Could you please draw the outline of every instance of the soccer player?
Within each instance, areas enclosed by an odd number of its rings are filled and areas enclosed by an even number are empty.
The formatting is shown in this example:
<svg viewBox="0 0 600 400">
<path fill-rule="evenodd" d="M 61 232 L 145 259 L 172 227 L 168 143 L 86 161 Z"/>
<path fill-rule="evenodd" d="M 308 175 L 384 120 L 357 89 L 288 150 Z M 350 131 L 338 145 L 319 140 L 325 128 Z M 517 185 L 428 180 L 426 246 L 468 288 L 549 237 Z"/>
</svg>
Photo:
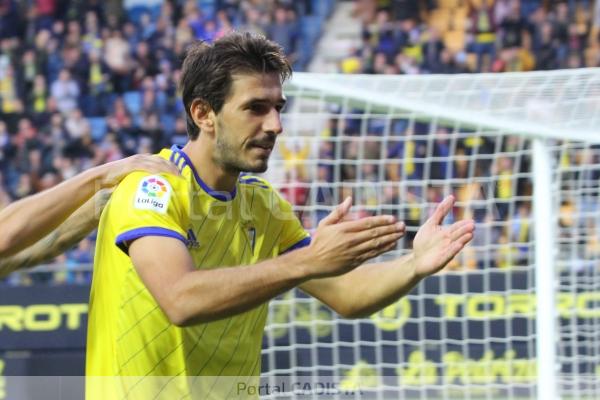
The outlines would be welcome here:
<svg viewBox="0 0 600 400">
<path fill-rule="evenodd" d="M 169 162 L 157 156 L 151 155 L 136 155 L 92 168 L 73 177 L 50 189 L 12 203 L 0 212 L 0 273 L 0 277 L 4 277 L 14 270 L 35 265 L 58 255 L 91 232 L 97 225 L 96 211 L 105 203 L 109 190 L 117 184 L 132 171 L 145 171 L 151 173 L 167 172 L 178 174 L 178 170 Z M 64 222 L 62 229 L 51 232 Z M 89 199 L 97 193 L 96 200 Z M 37 242 L 49 234 L 43 241 Z"/>
<path fill-rule="evenodd" d="M 453 197 L 446 198 L 415 236 L 413 253 L 398 260 L 376 264 L 362 263 L 393 248 L 404 232 L 404 225 L 390 216 L 375 216 L 352 221 L 344 221 L 352 202 L 348 198 L 323 220 L 310 238 L 284 199 L 263 179 L 240 172 L 264 172 L 277 137 L 282 133 L 280 114 L 285 102 L 281 84 L 292 72 L 280 46 L 260 36 L 232 32 L 210 45 L 203 43 L 192 46 L 184 60 L 180 84 L 187 117 L 189 141 L 182 149 L 175 146 L 159 153 L 179 167 L 181 176 L 134 173 L 124 179 L 109 201 L 101 217 L 90 301 L 86 369 L 88 377 L 119 377 L 113 380 L 88 378 L 87 396 L 101 398 L 228 398 L 229 388 L 218 378 L 226 376 L 257 376 L 260 372 L 261 346 L 269 299 L 296 286 L 324 302 L 343 317 L 367 316 L 395 301 L 426 276 L 440 270 L 472 237 L 473 221 L 463 221 L 442 227 L 441 222 L 453 205 Z"/>
</svg>

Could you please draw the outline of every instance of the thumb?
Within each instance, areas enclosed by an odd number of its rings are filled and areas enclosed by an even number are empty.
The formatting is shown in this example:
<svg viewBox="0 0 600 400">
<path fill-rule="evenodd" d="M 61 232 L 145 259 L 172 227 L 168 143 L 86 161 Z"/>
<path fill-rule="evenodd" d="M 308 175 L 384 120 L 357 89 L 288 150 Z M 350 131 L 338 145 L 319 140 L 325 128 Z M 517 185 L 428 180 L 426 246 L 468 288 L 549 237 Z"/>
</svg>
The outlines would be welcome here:
<svg viewBox="0 0 600 400">
<path fill-rule="evenodd" d="M 351 207 L 352 203 L 352 197 L 348 197 L 340 204 L 327 216 L 321 220 L 319 224 L 320 226 L 327 225 L 332 225 L 337 223 L 341 221 L 348 213 Z"/>
</svg>

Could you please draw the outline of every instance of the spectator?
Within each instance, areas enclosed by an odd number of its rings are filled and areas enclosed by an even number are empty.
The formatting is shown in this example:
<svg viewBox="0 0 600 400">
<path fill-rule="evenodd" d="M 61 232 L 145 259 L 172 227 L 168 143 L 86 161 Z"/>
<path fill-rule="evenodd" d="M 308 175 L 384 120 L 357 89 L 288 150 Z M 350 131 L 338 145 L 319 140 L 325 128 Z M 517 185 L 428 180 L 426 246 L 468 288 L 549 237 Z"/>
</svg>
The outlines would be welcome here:
<svg viewBox="0 0 600 400">
<path fill-rule="evenodd" d="M 47 148 L 47 156 L 52 160 L 61 155 L 66 142 L 69 137 L 69 135 L 64 125 L 64 119 L 61 113 L 53 113 L 50 118 L 49 123 L 42 131 L 42 137 L 44 138 Z"/>
<path fill-rule="evenodd" d="M 19 175 L 19 180 L 13 193 L 12 197 L 16 199 L 20 199 L 28 196 L 34 193 L 34 189 L 32 185 L 30 176 L 26 174 Z"/>
<path fill-rule="evenodd" d="M 233 27 L 229 17 L 225 10 L 220 10 L 217 14 L 217 24 L 218 30 L 216 34 L 216 38 L 219 38 L 225 35 L 233 30 Z"/>
<path fill-rule="evenodd" d="M 266 35 L 265 26 L 262 18 L 260 13 L 257 9 L 253 7 L 249 7 L 245 13 L 245 23 L 241 26 L 241 30 L 244 31 L 251 32 L 257 34 Z"/>
<path fill-rule="evenodd" d="M 500 24 L 501 32 L 501 47 L 508 49 L 521 47 L 523 43 L 523 36 L 528 34 L 528 28 L 526 20 L 521 15 L 520 3 L 516 1 L 513 1 L 508 13 L 502 20 Z"/>
<path fill-rule="evenodd" d="M 52 83 L 51 88 L 51 95 L 56 102 L 58 110 L 62 113 L 66 115 L 76 108 L 78 104 L 78 99 L 80 92 L 80 88 L 77 82 L 71 77 L 71 72 L 67 69 L 62 69 L 57 80 Z"/>
<path fill-rule="evenodd" d="M 41 114 L 46 112 L 48 108 L 47 101 L 48 96 L 48 92 L 46 82 L 44 75 L 36 75 L 34 78 L 32 87 L 28 94 L 28 98 L 27 102 L 28 112 L 32 114 Z"/>
<path fill-rule="evenodd" d="M 19 98 L 16 86 L 17 84 L 17 78 L 13 66 L 8 61 L 6 57 L 0 56 L 0 91 L 2 95 L 0 99 L 1 103 L 0 111 L 5 114 L 20 113 L 23 109 L 23 104 Z"/>
<path fill-rule="evenodd" d="M 142 118 L 141 129 L 140 133 L 143 137 L 147 138 L 150 144 L 148 149 L 144 152 L 151 153 L 157 153 L 163 148 L 169 145 L 166 139 L 163 135 L 163 128 L 161 127 L 158 115 L 156 112 L 149 112 L 144 114 Z"/>
<path fill-rule="evenodd" d="M 536 69 L 543 70 L 547 70 L 556 69 L 558 66 L 558 53 L 553 36 L 553 29 L 550 22 L 544 22 L 541 26 L 540 32 L 539 45 L 535 51 L 536 65 Z"/>
<path fill-rule="evenodd" d="M 429 73 L 441 73 L 443 69 L 441 57 L 441 53 L 444 48 L 444 45 L 440 37 L 438 30 L 434 27 L 430 27 L 427 32 L 426 40 L 423 44 L 422 53 L 422 63 L 424 72 Z"/>
<path fill-rule="evenodd" d="M 472 47 L 477 57 L 477 70 L 483 72 L 491 70 L 491 66 L 494 60 L 496 53 L 495 40 L 496 42 L 496 28 L 493 8 L 491 8 L 487 0 L 481 0 L 478 5 L 471 4 L 470 18 L 471 20 L 471 32 L 474 37 Z"/>
<path fill-rule="evenodd" d="M 80 139 L 84 136 L 90 134 L 90 126 L 88 120 L 84 118 L 84 117 L 80 109 L 76 108 L 69 113 L 66 119 L 65 123 L 65 127 L 68 134 L 70 138 L 75 140 Z"/>
<path fill-rule="evenodd" d="M 298 47 L 299 35 L 295 12 L 292 10 L 287 10 L 282 7 L 276 7 L 274 14 L 274 22 L 267 29 L 267 33 L 272 39 L 283 47 L 288 58 L 292 63 L 298 60 Z"/>
<path fill-rule="evenodd" d="M 130 89 L 130 84 L 128 75 L 133 66 L 130 54 L 131 49 L 129 44 L 123 37 L 121 31 L 115 29 L 111 31 L 110 37 L 106 40 L 104 56 L 104 59 L 111 71 L 113 88 L 118 93 L 122 93 Z"/>
<path fill-rule="evenodd" d="M 559 66 L 562 68 L 566 67 L 566 62 L 568 50 L 569 24 L 569 14 L 567 2 L 558 3 L 551 19 L 553 22 L 553 32 L 554 38 L 557 42 L 558 46 L 557 56 L 559 61 Z"/>
</svg>

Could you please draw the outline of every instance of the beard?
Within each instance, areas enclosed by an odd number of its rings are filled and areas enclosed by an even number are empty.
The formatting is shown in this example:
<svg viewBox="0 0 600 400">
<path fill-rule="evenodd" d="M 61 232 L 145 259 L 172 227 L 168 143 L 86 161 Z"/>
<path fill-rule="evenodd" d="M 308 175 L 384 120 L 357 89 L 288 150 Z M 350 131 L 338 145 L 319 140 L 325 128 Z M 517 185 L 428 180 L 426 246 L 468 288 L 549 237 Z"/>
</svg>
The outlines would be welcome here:
<svg viewBox="0 0 600 400">
<path fill-rule="evenodd" d="M 250 154 L 253 148 L 252 145 L 257 144 L 274 144 L 275 140 L 275 136 L 260 140 L 254 140 L 248 143 L 248 147 L 240 148 L 239 145 L 235 145 L 226 139 L 226 135 L 218 134 L 216 138 L 215 154 L 213 156 L 213 161 L 220 166 L 226 171 L 233 174 L 243 172 L 262 173 L 267 170 L 269 157 L 255 157 Z M 225 131 L 219 122 L 219 132 L 222 133 Z M 244 156 L 253 157 L 250 159 L 245 159 Z"/>
</svg>

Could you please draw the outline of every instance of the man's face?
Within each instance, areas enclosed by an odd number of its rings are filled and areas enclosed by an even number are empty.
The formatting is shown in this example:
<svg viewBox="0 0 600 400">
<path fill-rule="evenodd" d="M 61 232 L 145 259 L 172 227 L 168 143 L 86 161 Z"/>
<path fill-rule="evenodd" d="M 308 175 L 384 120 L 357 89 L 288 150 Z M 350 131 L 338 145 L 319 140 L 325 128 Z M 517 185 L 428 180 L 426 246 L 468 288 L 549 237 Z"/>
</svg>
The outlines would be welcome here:
<svg viewBox="0 0 600 400">
<path fill-rule="evenodd" d="M 230 93 L 222 109 L 216 116 L 216 123 L 215 132 L 216 142 L 213 160 L 227 171 L 232 173 L 247 172 L 266 172 L 269 157 L 275 144 L 276 138 L 282 131 L 280 113 L 286 101 L 283 95 L 281 82 L 278 74 L 257 74 L 243 75 L 233 75 L 233 81 Z"/>
</svg>

